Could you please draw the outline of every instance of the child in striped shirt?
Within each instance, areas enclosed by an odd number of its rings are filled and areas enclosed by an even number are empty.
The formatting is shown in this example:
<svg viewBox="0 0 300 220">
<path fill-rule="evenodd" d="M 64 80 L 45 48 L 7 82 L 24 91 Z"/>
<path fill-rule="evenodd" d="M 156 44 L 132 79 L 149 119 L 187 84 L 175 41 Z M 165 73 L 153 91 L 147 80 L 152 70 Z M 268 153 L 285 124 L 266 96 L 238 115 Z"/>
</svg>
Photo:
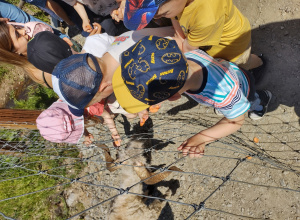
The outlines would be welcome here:
<svg viewBox="0 0 300 220">
<path fill-rule="evenodd" d="M 191 137 L 182 143 L 177 149 L 182 151 L 184 156 L 189 155 L 191 158 L 196 157 L 201 157 L 204 153 L 205 145 L 235 132 L 241 127 L 245 119 L 245 113 L 248 112 L 249 117 L 254 120 L 261 119 L 267 111 L 267 108 L 272 96 L 271 92 L 266 90 L 260 91 L 255 90 L 254 78 L 250 73 L 243 70 L 233 63 L 223 60 L 213 58 L 204 52 L 198 49 L 184 54 L 180 51 L 175 41 L 152 36 L 144 38 L 121 54 L 121 71 L 115 73 L 112 80 L 114 93 L 119 103 L 125 111 L 132 113 L 138 112 L 149 107 L 165 100 L 173 101 L 179 99 L 182 93 L 185 93 L 199 103 L 213 107 L 224 116 L 220 121 L 213 126 L 202 131 Z"/>
</svg>

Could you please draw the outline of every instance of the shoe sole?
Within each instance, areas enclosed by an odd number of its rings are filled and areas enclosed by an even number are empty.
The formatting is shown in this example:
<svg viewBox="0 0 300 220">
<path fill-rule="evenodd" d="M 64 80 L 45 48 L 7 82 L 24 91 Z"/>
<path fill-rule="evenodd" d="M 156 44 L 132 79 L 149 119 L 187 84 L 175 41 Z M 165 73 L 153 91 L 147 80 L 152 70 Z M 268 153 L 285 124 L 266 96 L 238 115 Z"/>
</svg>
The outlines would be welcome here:
<svg viewBox="0 0 300 220">
<path fill-rule="evenodd" d="M 268 110 L 268 106 L 272 98 L 272 93 L 271 92 L 267 90 L 262 90 L 265 92 L 266 92 L 269 97 L 270 97 L 266 105 L 265 104 L 266 108 L 265 106 L 266 109 L 266 113 L 265 111 L 266 114 Z M 258 120 L 262 119 L 263 115 L 262 117 L 252 118 L 251 118 L 248 116 L 250 119 L 255 121 Z"/>
</svg>

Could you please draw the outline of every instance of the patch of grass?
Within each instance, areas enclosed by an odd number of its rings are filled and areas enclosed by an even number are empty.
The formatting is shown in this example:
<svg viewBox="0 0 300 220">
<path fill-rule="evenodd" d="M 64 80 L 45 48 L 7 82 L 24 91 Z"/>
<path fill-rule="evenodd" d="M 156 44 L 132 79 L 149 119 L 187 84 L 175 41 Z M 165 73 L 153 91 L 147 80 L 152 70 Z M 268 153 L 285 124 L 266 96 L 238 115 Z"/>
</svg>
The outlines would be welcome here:
<svg viewBox="0 0 300 220">
<path fill-rule="evenodd" d="M 25 4 L 22 9 L 22 10 L 39 19 L 45 22 L 50 24 L 50 21 L 47 15 L 48 14 L 42 11 L 42 10 L 35 6 L 31 4 L 27 3 L 25 3 Z M 19 6 L 18 5 L 20 1 L 18 0 L 7 0 L 7 2 L 8 2 L 17 6 Z"/>
<path fill-rule="evenodd" d="M 15 96 L 14 99 L 15 108 L 18 109 L 25 109 L 32 110 L 41 109 L 45 109 L 47 108 L 54 102 L 58 99 L 58 97 L 55 92 L 51 89 L 38 85 L 34 84 L 36 85 L 31 85 L 26 88 L 27 94 L 27 99 L 23 99 L 17 100 Z"/>
<path fill-rule="evenodd" d="M 4 77 L 9 71 L 9 69 L 3 65 L 0 65 L 0 83 L 1 81 Z"/>
<path fill-rule="evenodd" d="M 0 84 L 2 80 L 6 77 L 8 77 L 10 72 L 13 71 L 14 67 L 12 65 L 6 64 L 2 64 L 1 62 L 0 67 Z"/>
<path fill-rule="evenodd" d="M 51 216 L 55 216 L 55 219 L 65 219 L 69 216 L 67 207 L 65 203 L 64 199 L 56 189 L 46 190 L 36 193 L 26 195 L 23 194 L 29 193 L 50 187 L 57 185 L 58 181 L 46 175 L 39 175 L 37 176 L 32 176 L 10 181 L 5 181 L 0 183 L 0 199 L 10 198 L 14 196 L 25 195 L 17 198 L 15 198 L 1 202 L 0 201 L 1 211 L 7 216 L 17 219 L 52 219 Z M 59 201 L 54 201 L 50 198 L 54 198 Z M 58 214 L 56 210 L 59 210 Z"/>
<path fill-rule="evenodd" d="M 46 173 L 58 176 L 67 176 L 67 170 L 64 165 L 64 159 L 60 159 L 46 160 L 47 158 L 40 156 L 30 156 L 19 158 L 8 156 L 0 155 L 0 182 L 0 200 L 11 198 L 13 198 L 8 200 L 0 202 L 1 211 L 7 216 L 17 219 L 65 219 L 69 217 L 69 211 L 61 192 L 67 185 L 63 187 L 56 187 L 52 189 L 46 189 L 68 181 L 65 179 L 44 174 L 34 175 L 37 171 L 45 171 L 50 170 Z M 20 165 L 23 167 L 13 167 L 16 165 Z M 40 192 L 32 193 L 40 190 Z"/>
</svg>

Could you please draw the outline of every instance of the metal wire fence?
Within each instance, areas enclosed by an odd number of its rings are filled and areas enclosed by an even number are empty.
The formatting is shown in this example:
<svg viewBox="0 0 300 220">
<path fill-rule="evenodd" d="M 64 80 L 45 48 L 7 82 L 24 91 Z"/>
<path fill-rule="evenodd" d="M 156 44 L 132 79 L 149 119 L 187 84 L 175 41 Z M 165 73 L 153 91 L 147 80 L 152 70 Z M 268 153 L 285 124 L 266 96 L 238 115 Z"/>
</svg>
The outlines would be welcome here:
<svg viewBox="0 0 300 220">
<path fill-rule="evenodd" d="M 280 108 L 269 114 L 262 120 L 258 122 L 247 120 L 241 129 L 234 134 L 206 146 L 204 157 L 197 159 L 183 158 L 176 148 L 187 138 L 217 122 L 221 118 L 213 114 L 212 109 L 199 106 L 184 98 L 175 103 L 164 103 L 159 113 L 153 114 L 144 126 L 140 127 L 137 119 L 129 121 L 120 115 L 114 118 L 122 138 L 121 149 L 134 139 L 142 139 L 151 143 L 150 147 L 141 149 L 143 153 L 151 154 L 151 159 L 147 166 L 148 170 L 156 170 L 155 175 L 160 175 L 175 165 L 183 171 L 172 171 L 172 174 L 162 181 L 150 187 L 143 183 L 150 177 L 138 181 L 123 189 L 121 184 L 125 181 L 120 174 L 120 169 L 113 172 L 107 171 L 103 150 L 98 146 L 104 144 L 110 149 L 112 157 L 116 157 L 117 149 L 113 146 L 109 131 L 100 124 L 88 128 L 95 138 L 95 142 L 89 146 L 79 144 L 75 146 L 49 143 L 42 138 L 36 130 L 14 130 L 2 129 L 0 135 L 0 218 L 9 219 L 107 219 L 113 201 L 119 197 L 133 195 L 144 200 L 150 210 L 152 202 L 159 201 L 164 205 L 158 219 L 300 219 L 300 168 L 299 147 L 300 129 L 297 117 L 292 111 L 283 113 Z M 124 162 L 139 156 L 141 152 L 138 148 L 137 153 L 117 162 L 112 162 L 113 167 L 122 165 L 124 169 L 132 169 L 133 165 Z M 136 193 L 133 189 L 140 185 L 150 190 L 150 194 L 143 191 Z M 147 219 L 147 215 L 140 218 Z M 168 196 L 167 191 L 172 191 Z"/>
</svg>

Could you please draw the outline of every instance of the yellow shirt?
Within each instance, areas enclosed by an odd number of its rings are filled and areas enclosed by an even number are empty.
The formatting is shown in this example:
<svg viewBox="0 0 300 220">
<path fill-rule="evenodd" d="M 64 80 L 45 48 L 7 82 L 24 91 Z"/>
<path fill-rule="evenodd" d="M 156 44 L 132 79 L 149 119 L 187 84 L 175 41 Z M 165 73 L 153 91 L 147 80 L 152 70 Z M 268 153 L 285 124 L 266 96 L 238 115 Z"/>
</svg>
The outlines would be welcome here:
<svg viewBox="0 0 300 220">
<path fill-rule="evenodd" d="M 198 47 L 205 46 L 213 46 L 205 52 L 216 58 L 222 58 L 227 60 L 234 61 L 248 48 L 251 40 L 251 28 L 248 19 L 242 15 L 240 11 L 234 6 L 232 0 L 195 0 L 185 8 L 181 15 L 177 16 L 182 29 L 190 45 Z"/>
</svg>

